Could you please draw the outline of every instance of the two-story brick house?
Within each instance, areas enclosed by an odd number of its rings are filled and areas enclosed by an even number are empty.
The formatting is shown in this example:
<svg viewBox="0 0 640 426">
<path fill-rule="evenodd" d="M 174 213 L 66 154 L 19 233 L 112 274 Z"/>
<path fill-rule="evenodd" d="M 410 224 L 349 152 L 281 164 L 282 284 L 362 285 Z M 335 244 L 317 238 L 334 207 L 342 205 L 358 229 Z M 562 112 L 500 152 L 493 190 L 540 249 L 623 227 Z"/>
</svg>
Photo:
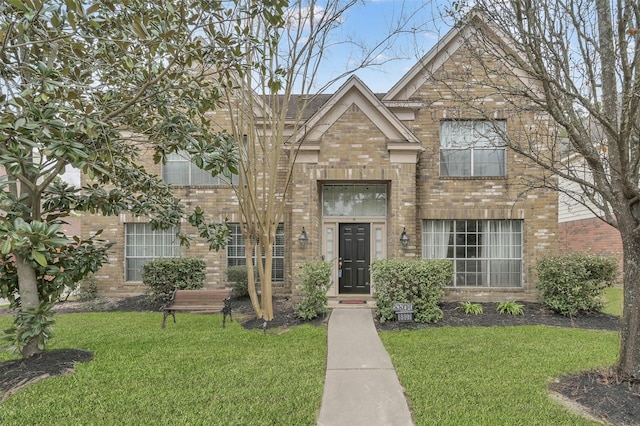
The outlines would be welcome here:
<svg viewBox="0 0 640 426">
<path fill-rule="evenodd" d="M 359 77 L 350 77 L 334 94 L 317 96 L 306 118 L 305 131 L 291 136 L 291 140 L 300 143 L 284 220 L 279 228 L 272 274 L 275 293 L 286 294 L 294 291 L 297 267 L 303 260 L 324 258 L 334 263 L 331 297 L 371 295 L 374 287 L 368 268 L 378 258 L 448 258 L 454 263 L 455 277 L 445 296 L 451 300 L 532 300 L 536 298 L 534 269 L 537 257 L 557 246 L 557 194 L 549 190 L 529 188 L 522 192 L 523 178 L 541 173 L 534 165 L 504 146 L 502 134 L 520 131 L 527 117 L 512 118 L 499 94 L 483 91 L 482 77 L 466 46 L 468 27 L 454 28 L 386 94 L 374 94 Z M 175 186 L 177 193 L 186 204 L 199 205 L 235 223 L 232 241 L 224 251 L 210 251 L 204 242 L 195 243 L 188 249 L 179 247 L 172 232 L 153 232 L 143 219 L 125 215 L 115 218 L 96 217 L 83 223 L 83 233 L 104 229 L 103 237 L 116 242 L 111 250 L 110 261 L 96 276 L 100 293 L 117 295 L 142 293 L 141 264 L 155 257 L 183 255 L 202 257 L 208 264 L 207 287 L 225 287 L 227 267 L 244 263 L 244 247 L 239 229 L 238 208 L 232 188 L 220 178 L 212 178 L 176 154 L 161 168 L 150 163 L 149 167 Z M 466 107 L 451 87 L 461 83 L 475 98 L 482 99 L 483 114 Z M 308 244 L 301 244 L 300 237 L 304 230 Z M 215 113 L 224 122 L 224 110 Z"/>
</svg>

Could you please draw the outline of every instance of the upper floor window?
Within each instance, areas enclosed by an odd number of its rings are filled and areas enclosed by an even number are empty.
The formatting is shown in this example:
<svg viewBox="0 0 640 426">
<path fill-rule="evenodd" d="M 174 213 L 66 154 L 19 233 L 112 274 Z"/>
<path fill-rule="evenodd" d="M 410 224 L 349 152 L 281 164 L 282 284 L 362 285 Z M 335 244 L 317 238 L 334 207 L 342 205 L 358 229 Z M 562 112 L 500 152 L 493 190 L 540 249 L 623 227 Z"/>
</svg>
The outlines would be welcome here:
<svg viewBox="0 0 640 426">
<path fill-rule="evenodd" d="M 222 175 L 212 176 L 210 172 L 201 169 L 194 164 L 190 159 L 188 154 L 183 153 L 172 153 L 167 156 L 167 161 L 163 168 L 163 181 L 169 184 L 183 186 L 226 186 L 239 183 L 239 179 L 237 175 L 232 175 L 231 179 Z"/>
<path fill-rule="evenodd" d="M 171 257 L 178 257 L 181 253 L 180 243 L 176 235 L 177 231 L 175 227 L 168 230 L 153 230 L 150 223 L 127 223 L 125 226 L 125 277 L 126 281 L 142 281 L 142 273 L 144 264 L 156 258 Z"/>
<path fill-rule="evenodd" d="M 506 176 L 505 142 L 502 136 L 506 127 L 505 121 L 485 121 L 458 120 L 441 122 L 440 135 L 440 175 L 446 177 Z"/>
</svg>

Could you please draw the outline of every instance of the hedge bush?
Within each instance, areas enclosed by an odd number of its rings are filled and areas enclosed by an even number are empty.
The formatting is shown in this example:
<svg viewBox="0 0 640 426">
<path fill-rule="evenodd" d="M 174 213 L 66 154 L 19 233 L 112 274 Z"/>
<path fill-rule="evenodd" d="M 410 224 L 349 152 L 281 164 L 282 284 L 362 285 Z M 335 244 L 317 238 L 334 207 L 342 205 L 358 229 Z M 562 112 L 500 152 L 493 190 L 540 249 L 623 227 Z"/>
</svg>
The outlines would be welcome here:
<svg viewBox="0 0 640 426">
<path fill-rule="evenodd" d="M 85 302 L 97 299 L 98 295 L 97 281 L 94 274 L 90 274 L 85 278 L 79 286 L 77 293 L 77 300 Z"/>
<path fill-rule="evenodd" d="M 227 268 L 227 279 L 233 289 L 233 295 L 236 297 L 243 297 L 248 295 L 248 274 L 246 265 L 235 265 Z"/>
<path fill-rule="evenodd" d="M 326 314 L 328 301 L 327 292 L 331 285 L 331 270 L 332 266 L 330 262 L 322 261 L 305 261 L 301 265 L 302 272 L 297 276 L 301 279 L 301 283 L 297 287 L 302 296 L 302 300 L 295 305 L 294 309 L 297 316 L 305 320 L 309 320 L 315 318 L 320 314 Z"/>
<path fill-rule="evenodd" d="M 205 278 L 206 265 L 204 260 L 196 258 L 181 257 L 179 258 L 161 258 L 152 260 L 144 265 L 142 274 L 143 282 L 148 288 L 148 292 L 157 300 L 161 302 L 165 302 L 169 300 L 175 289 L 199 289 L 203 287 Z"/>
<path fill-rule="evenodd" d="M 395 319 L 392 307 L 393 302 L 413 303 L 414 315 L 414 321 L 422 323 L 435 322 L 441 319 L 443 314 L 439 306 L 439 302 L 444 294 L 444 287 L 451 284 L 453 277 L 453 269 L 452 262 L 448 260 L 423 259 L 414 260 L 388 259 L 375 261 L 371 266 L 372 276 L 375 283 L 374 297 L 376 301 L 378 318 L 381 323 Z"/>
<path fill-rule="evenodd" d="M 538 287 L 542 303 L 555 312 L 571 316 L 581 313 L 594 312 L 600 312 L 604 307 L 603 291 L 606 287 L 611 286 L 617 275 L 618 264 L 616 258 L 584 253 L 573 253 L 548 255 L 539 260 L 537 265 Z"/>
</svg>

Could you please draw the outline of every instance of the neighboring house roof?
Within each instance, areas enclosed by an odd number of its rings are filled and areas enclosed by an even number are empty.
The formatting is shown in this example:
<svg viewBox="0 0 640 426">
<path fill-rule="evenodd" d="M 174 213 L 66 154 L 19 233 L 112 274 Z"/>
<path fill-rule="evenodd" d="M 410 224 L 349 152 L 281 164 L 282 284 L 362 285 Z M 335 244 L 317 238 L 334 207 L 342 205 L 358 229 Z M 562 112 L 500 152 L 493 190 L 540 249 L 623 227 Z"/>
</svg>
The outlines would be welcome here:
<svg viewBox="0 0 640 426">
<path fill-rule="evenodd" d="M 310 117 L 329 99 L 334 95 L 332 94 L 318 93 L 320 94 L 291 94 L 286 109 L 286 120 L 293 122 L 300 120 L 304 121 Z M 272 110 L 269 105 L 270 96 L 264 96 L 256 95 L 254 99 L 257 101 L 257 107 L 255 112 L 257 117 L 261 118 L 265 115 L 270 114 Z M 285 95 L 277 95 L 275 99 L 277 109 L 281 107 L 285 100 Z M 301 114 L 299 118 L 297 114 Z"/>
<path fill-rule="evenodd" d="M 354 104 L 377 125 L 384 134 L 389 142 L 410 143 L 420 145 L 420 141 L 402 122 L 397 116 L 393 114 L 369 88 L 356 76 L 352 76 L 332 95 L 326 99 L 308 120 L 291 138 L 291 142 L 297 143 L 302 141 L 309 142 L 319 141 L 326 130 L 341 117 L 346 110 Z"/>
<path fill-rule="evenodd" d="M 287 119 L 295 119 L 298 112 L 302 112 L 301 113 L 301 120 L 307 120 L 325 104 L 334 94 L 328 94 L 320 93 L 322 94 L 306 95 L 301 95 L 295 94 L 290 97 L 287 108 Z M 299 110 L 303 104 L 305 108 L 301 111 Z M 282 102 L 284 97 L 282 95 L 279 100 Z"/>
</svg>

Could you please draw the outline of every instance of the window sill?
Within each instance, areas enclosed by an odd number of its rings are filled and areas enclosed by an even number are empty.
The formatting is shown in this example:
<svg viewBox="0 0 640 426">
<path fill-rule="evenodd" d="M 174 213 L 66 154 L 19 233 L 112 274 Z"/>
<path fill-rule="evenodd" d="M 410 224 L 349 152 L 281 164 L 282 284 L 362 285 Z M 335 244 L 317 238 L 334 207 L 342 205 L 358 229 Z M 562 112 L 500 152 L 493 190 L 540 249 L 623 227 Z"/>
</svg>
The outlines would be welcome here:
<svg viewBox="0 0 640 426">
<path fill-rule="evenodd" d="M 515 291 L 519 290 L 524 291 L 524 289 L 522 286 L 500 287 L 473 286 L 445 286 L 446 289 L 450 289 L 461 290 L 461 289 L 468 290 L 473 290 L 477 289 L 497 291 L 507 290 L 511 291 Z"/>
<path fill-rule="evenodd" d="M 171 187 L 177 189 L 201 188 L 206 189 L 230 189 L 234 187 L 231 185 L 188 185 L 180 184 L 182 185 L 171 184 Z"/>
<path fill-rule="evenodd" d="M 442 180 L 506 180 L 508 176 L 440 176 L 439 179 Z"/>
</svg>

